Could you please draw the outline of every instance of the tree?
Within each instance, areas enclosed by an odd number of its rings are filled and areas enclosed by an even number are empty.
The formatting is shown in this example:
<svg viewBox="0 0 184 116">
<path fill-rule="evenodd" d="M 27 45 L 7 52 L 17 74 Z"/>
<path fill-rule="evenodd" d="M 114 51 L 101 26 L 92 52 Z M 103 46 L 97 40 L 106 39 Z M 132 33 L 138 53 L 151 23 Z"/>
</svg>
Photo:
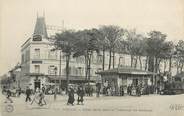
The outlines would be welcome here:
<svg viewBox="0 0 184 116">
<path fill-rule="evenodd" d="M 90 74 L 91 62 L 91 58 L 93 54 L 94 51 L 98 52 L 97 53 L 99 52 L 98 39 L 95 33 L 96 31 L 96 29 L 92 29 L 90 30 L 85 30 L 77 32 L 77 37 L 78 39 L 75 45 L 75 50 L 73 56 L 74 57 L 84 56 L 85 57 L 86 71 L 86 80 L 88 80 L 88 85 L 90 81 Z"/>
<path fill-rule="evenodd" d="M 145 54 L 145 42 L 144 38 L 141 34 L 137 34 L 135 30 L 129 30 L 131 31 L 127 31 L 127 40 L 126 38 L 127 44 L 127 48 L 128 52 L 131 56 L 131 67 L 137 68 L 137 60 L 139 60 L 140 68 L 141 69 L 142 69 L 142 65 L 141 56 L 144 56 Z M 134 61 L 134 65 L 133 67 L 133 63 Z"/>
<path fill-rule="evenodd" d="M 176 54 L 177 58 L 176 56 L 177 62 L 177 73 L 179 73 L 183 71 L 184 61 L 184 41 L 183 40 L 179 40 L 176 46 L 175 45 L 176 50 Z"/>
<path fill-rule="evenodd" d="M 165 44 L 166 36 L 167 35 L 163 34 L 159 31 L 152 31 L 148 33 L 148 37 L 149 36 L 146 41 L 147 46 L 146 49 L 147 54 L 149 57 L 149 62 L 148 69 L 149 71 L 156 72 L 157 74 L 159 67 L 159 61 L 158 61 L 161 54 L 163 50 L 163 45 Z"/>
<path fill-rule="evenodd" d="M 166 63 L 169 59 L 169 72 L 171 72 L 172 62 L 172 57 L 174 53 L 174 45 L 172 41 L 166 41 L 168 42 L 164 42 L 159 56 L 158 58 L 160 58 L 160 62 L 162 59 L 164 62 L 164 71 L 165 73 Z"/>
<path fill-rule="evenodd" d="M 72 54 L 72 53 L 74 50 L 74 46 L 76 42 L 76 36 L 75 34 L 76 32 L 72 30 L 67 30 L 62 33 L 58 33 L 55 35 L 55 39 L 54 44 L 56 50 L 62 50 L 62 51 L 65 55 L 66 65 L 65 70 L 66 68 L 66 82 L 67 80 L 66 87 L 66 93 L 68 92 L 69 78 L 69 72 L 70 74 L 69 69 L 70 58 Z"/>
<path fill-rule="evenodd" d="M 115 65 L 115 58 L 116 46 L 119 46 L 116 44 L 119 44 L 121 39 L 122 39 L 123 33 L 124 35 L 124 30 L 118 26 L 111 25 L 107 26 L 103 25 L 105 26 L 101 26 L 100 29 L 104 37 L 107 44 L 106 43 L 107 47 L 108 51 L 109 49 L 109 64 L 108 69 L 111 69 L 111 64 L 112 60 L 111 57 L 113 57 L 113 69 Z"/>
<path fill-rule="evenodd" d="M 103 33 L 103 29 L 101 28 L 99 29 L 97 29 L 94 31 L 97 38 L 99 50 L 103 51 L 102 52 L 102 70 L 105 70 L 105 51 L 107 50 L 108 46 L 108 41 L 105 36 L 105 33 Z"/>
</svg>

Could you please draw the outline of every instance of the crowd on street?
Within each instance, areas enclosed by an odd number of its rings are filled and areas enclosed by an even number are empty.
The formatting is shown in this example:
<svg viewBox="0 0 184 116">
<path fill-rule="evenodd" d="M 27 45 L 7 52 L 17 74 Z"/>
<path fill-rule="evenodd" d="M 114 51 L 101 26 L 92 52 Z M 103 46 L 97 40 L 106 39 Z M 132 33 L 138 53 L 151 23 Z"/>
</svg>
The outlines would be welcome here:
<svg viewBox="0 0 184 116">
<path fill-rule="evenodd" d="M 101 84 L 97 83 L 95 89 L 94 86 L 88 85 L 83 85 L 81 84 L 76 86 L 72 86 L 72 85 L 68 87 L 67 96 L 68 96 L 67 105 L 74 105 L 75 99 L 75 93 L 77 96 L 77 105 L 84 105 L 84 96 L 89 96 L 89 97 L 93 96 L 94 93 L 96 93 L 96 97 L 99 97 L 100 95 L 107 96 L 122 96 L 126 95 L 133 96 L 139 96 L 143 95 L 150 94 L 154 93 L 154 90 L 155 88 L 151 86 L 146 86 L 142 87 L 141 85 L 134 86 L 136 85 L 128 85 L 127 87 L 121 86 L 118 88 L 119 92 L 115 87 L 109 86 L 105 87 L 104 85 L 101 89 Z M 6 102 L 8 101 L 12 103 L 14 101 L 10 98 L 13 97 L 20 97 L 20 96 L 22 93 L 26 95 L 25 102 L 30 102 L 31 106 L 34 103 L 38 104 L 40 106 L 46 105 L 47 104 L 45 98 L 46 93 L 46 89 L 44 86 L 41 88 L 36 88 L 35 91 L 31 90 L 28 86 L 24 92 L 19 87 L 16 91 L 16 93 L 13 92 L 9 89 L 7 89 L 3 88 L 2 92 L 5 96 L 6 94 Z M 66 94 L 66 91 L 65 92 Z"/>
</svg>

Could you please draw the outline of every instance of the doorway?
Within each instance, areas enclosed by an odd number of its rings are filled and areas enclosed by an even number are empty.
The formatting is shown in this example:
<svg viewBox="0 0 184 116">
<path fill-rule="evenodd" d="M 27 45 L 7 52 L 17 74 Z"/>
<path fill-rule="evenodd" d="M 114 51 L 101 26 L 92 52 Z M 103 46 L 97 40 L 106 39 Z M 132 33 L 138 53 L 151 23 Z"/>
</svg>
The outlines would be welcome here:
<svg viewBox="0 0 184 116">
<path fill-rule="evenodd" d="M 36 88 L 39 88 L 40 89 L 41 84 L 40 79 L 35 79 L 34 82 L 34 87 L 36 91 Z"/>
<path fill-rule="evenodd" d="M 133 85 L 136 86 L 138 85 L 138 79 L 133 79 Z"/>
</svg>

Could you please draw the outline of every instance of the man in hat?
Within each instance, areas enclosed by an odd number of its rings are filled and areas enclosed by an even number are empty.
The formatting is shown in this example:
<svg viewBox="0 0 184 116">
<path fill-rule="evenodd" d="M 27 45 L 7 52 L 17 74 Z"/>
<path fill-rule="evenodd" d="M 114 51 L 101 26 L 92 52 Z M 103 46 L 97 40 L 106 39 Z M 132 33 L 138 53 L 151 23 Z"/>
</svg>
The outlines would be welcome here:
<svg viewBox="0 0 184 116">
<path fill-rule="evenodd" d="M 77 105 L 79 105 L 80 101 L 83 106 L 83 104 L 84 98 L 83 100 L 84 94 L 84 90 L 82 86 L 79 86 L 77 92 L 78 98 L 77 102 L 78 101 Z"/>
</svg>

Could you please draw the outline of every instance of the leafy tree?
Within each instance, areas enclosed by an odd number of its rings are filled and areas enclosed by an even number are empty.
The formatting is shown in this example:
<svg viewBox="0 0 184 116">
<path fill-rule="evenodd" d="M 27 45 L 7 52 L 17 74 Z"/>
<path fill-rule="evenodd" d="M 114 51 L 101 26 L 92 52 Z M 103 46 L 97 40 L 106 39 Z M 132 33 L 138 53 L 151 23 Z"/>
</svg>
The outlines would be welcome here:
<svg viewBox="0 0 184 116">
<path fill-rule="evenodd" d="M 62 33 L 58 33 L 56 34 L 54 39 L 55 41 L 54 40 L 54 45 L 56 50 L 62 50 L 62 51 L 65 55 L 66 65 L 65 70 L 66 68 L 66 78 L 67 82 L 66 85 L 66 93 L 68 92 L 69 76 L 69 66 L 70 60 L 72 53 L 74 50 L 74 46 L 76 42 L 76 32 L 72 30 L 67 30 Z"/>
<path fill-rule="evenodd" d="M 144 56 L 145 54 L 145 42 L 144 38 L 141 34 L 137 34 L 135 30 L 131 30 L 127 32 L 127 40 L 126 38 L 127 44 L 127 48 L 128 52 L 131 56 L 131 67 L 132 67 L 136 68 L 137 66 L 137 60 L 139 60 L 140 65 L 140 69 L 142 69 L 142 65 L 141 56 Z M 133 67 L 133 61 L 135 62 Z"/>
<path fill-rule="evenodd" d="M 75 46 L 75 50 L 73 56 L 74 57 L 84 56 L 85 57 L 86 71 L 86 81 L 88 78 L 88 83 L 90 80 L 90 74 L 91 62 L 91 58 L 93 54 L 94 50 L 95 51 L 98 53 L 99 52 L 98 39 L 96 34 L 94 33 L 96 33 L 96 29 L 93 29 L 89 30 L 85 30 L 77 32 L 77 38 L 78 38 L 76 43 Z"/>
<path fill-rule="evenodd" d="M 166 36 L 167 35 L 163 34 L 159 31 L 152 31 L 148 33 L 148 37 L 149 36 L 146 41 L 147 46 L 146 50 L 147 54 L 149 57 L 149 63 L 148 67 L 149 65 L 148 70 L 154 72 L 156 72 L 157 74 L 159 67 L 159 61 L 158 61 L 160 56 L 161 56 L 162 51 L 163 53 L 163 45 L 165 44 Z"/>
<path fill-rule="evenodd" d="M 124 30 L 118 26 L 110 25 L 109 26 L 103 25 L 105 26 L 101 26 L 100 29 L 103 35 L 105 43 L 105 46 L 107 46 L 107 50 L 109 50 L 109 64 L 108 69 L 111 69 L 111 63 L 113 59 L 113 67 L 114 69 L 115 64 L 115 58 L 116 46 L 120 46 L 117 44 L 120 44 L 120 42 L 124 33 Z M 111 58 L 112 56 L 113 58 L 112 60 Z"/>
<path fill-rule="evenodd" d="M 104 32 L 103 34 L 103 30 L 101 27 L 100 29 L 96 29 L 94 32 L 95 35 L 97 39 L 98 43 L 99 50 L 102 51 L 102 70 L 105 70 L 105 51 L 108 50 L 108 40 L 106 38 Z"/>
<path fill-rule="evenodd" d="M 183 71 L 184 61 L 184 41 L 183 40 L 179 40 L 176 46 L 175 45 L 176 50 L 176 54 L 177 58 L 176 56 L 177 62 L 177 73 L 179 73 Z"/>
<path fill-rule="evenodd" d="M 158 58 L 160 58 L 160 61 L 162 61 L 163 59 L 164 63 L 164 71 L 165 73 L 166 63 L 169 59 L 169 72 L 171 72 L 172 62 L 172 57 L 174 53 L 174 45 L 172 41 L 166 41 L 168 42 L 164 42 L 162 48 L 161 52 Z"/>
</svg>

